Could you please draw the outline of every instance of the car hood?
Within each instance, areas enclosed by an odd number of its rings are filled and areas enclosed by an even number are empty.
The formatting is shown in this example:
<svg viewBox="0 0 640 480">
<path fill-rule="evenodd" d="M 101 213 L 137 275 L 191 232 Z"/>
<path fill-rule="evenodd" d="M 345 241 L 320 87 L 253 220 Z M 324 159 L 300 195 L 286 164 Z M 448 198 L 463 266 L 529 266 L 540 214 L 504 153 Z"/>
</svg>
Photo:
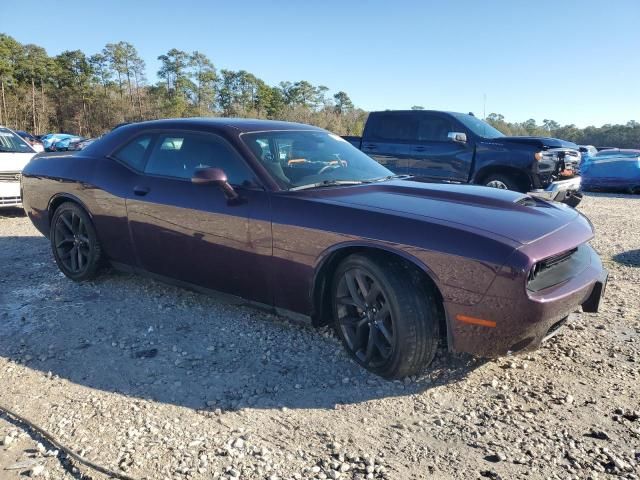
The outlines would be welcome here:
<svg viewBox="0 0 640 480">
<path fill-rule="evenodd" d="M 314 190 L 312 195 L 322 201 L 368 209 L 391 212 L 395 214 L 410 217 L 420 217 L 430 220 L 465 227 L 469 230 L 481 231 L 490 236 L 498 236 L 518 244 L 530 243 L 564 227 L 580 216 L 576 211 L 562 204 L 542 201 L 520 193 L 481 186 L 445 184 L 432 184 L 406 180 L 396 180 L 375 184 L 370 184 L 351 187 L 337 187 Z"/>
<path fill-rule="evenodd" d="M 0 172 L 18 172 L 22 171 L 27 164 L 36 153 L 34 152 L 20 152 L 14 153 L 4 152 L 0 152 Z"/>
<path fill-rule="evenodd" d="M 539 148 L 566 148 L 578 150 L 578 146 L 574 143 L 555 138 L 547 137 L 523 136 L 507 136 L 491 139 L 491 143 L 497 143 L 505 145 L 512 144 L 522 144 L 535 146 Z"/>
</svg>

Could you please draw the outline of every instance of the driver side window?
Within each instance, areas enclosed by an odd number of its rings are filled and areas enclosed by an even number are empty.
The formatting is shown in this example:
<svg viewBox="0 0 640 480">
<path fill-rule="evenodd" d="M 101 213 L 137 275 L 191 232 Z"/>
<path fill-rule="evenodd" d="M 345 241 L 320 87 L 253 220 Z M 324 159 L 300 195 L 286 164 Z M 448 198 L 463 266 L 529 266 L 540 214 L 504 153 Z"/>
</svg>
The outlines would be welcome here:
<svg viewBox="0 0 640 480">
<path fill-rule="evenodd" d="M 158 134 L 145 169 L 146 174 L 183 179 L 191 179 L 196 169 L 210 167 L 220 168 L 225 172 L 230 184 L 239 185 L 251 180 L 252 176 L 240 155 L 225 141 L 216 135 L 208 134 L 177 132 Z"/>
<path fill-rule="evenodd" d="M 450 131 L 454 131 L 454 128 L 449 120 L 438 116 L 426 115 L 420 118 L 418 129 L 418 140 L 428 142 L 448 142 L 448 134 Z"/>
</svg>

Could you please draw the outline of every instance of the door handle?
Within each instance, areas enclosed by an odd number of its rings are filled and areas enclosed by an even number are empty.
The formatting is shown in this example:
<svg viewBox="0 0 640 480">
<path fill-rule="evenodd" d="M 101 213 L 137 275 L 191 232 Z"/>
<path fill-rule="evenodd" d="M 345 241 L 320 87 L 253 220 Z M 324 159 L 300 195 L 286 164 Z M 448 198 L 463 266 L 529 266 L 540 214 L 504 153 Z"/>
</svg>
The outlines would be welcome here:
<svg viewBox="0 0 640 480">
<path fill-rule="evenodd" d="M 415 151 L 422 152 L 426 151 L 426 147 L 422 146 L 417 146 L 416 148 L 415 146 Z"/>
<path fill-rule="evenodd" d="M 150 189 L 149 187 L 137 186 L 136 185 L 133 189 L 134 194 L 139 196 L 143 196 L 149 193 Z"/>
<path fill-rule="evenodd" d="M 376 145 L 368 144 L 363 146 L 365 147 L 364 148 L 369 150 L 373 150 L 377 148 L 377 146 Z"/>
</svg>

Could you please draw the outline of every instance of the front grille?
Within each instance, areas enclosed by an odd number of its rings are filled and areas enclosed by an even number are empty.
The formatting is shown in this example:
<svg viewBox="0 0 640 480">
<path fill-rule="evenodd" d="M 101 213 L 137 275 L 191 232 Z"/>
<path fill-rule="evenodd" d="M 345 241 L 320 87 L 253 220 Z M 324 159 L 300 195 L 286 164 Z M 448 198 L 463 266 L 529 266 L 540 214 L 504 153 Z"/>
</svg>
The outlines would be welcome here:
<svg viewBox="0 0 640 480">
<path fill-rule="evenodd" d="M 581 157 L 578 151 L 571 150 L 567 150 L 562 157 L 564 164 L 565 169 L 571 169 L 576 170 L 580 162 Z"/>
<path fill-rule="evenodd" d="M 16 206 L 21 205 L 22 201 L 20 196 L 16 196 L 12 197 L 0 197 L 0 207 L 5 206 Z"/>
<path fill-rule="evenodd" d="M 557 166 L 555 173 L 568 169 L 577 170 L 581 159 L 581 155 L 579 151 L 573 149 L 559 148 L 554 148 L 543 151 L 543 159 L 547 160 L 547 162 L 551 162 Z"/>
<path fill-rule="evenodd" d="M 554 256 L 549 257 L 545 259 L 540 263 L 543 269 L 552 267 L 562 262 L 567 260 L 577 251 L 577 247 L 572 249 Z"/>
<path fill-rule="evenodd" d="M 16 171 L 17 172 L 0 172 L 0 181 L 3 182 L 13 182 L 20 181 L 21 175 L 21 173 Z"/>
<path fill-rule="evenodd" d="M 590 263 L 590 248 L 585 244 L 578 247 L 546 258 L 536 263 L 530 270 L 527 281 L 527 289 L 532 292 L 537 292 L 544 289 L 564 282 L 578 273 L 583 271 Z"/>
<path fill-rule="evenodd" d="M 537 277 L 545 271 L 553 267 L 558 265 L 563 262 L 569 260 L 573 254 L 577 251 L 577 247 L 572 249 L 553 256 L 551 256 L 535 264 L 531 270 L 529 274 L 529 281 L 533 281 Z"/>
</svg>

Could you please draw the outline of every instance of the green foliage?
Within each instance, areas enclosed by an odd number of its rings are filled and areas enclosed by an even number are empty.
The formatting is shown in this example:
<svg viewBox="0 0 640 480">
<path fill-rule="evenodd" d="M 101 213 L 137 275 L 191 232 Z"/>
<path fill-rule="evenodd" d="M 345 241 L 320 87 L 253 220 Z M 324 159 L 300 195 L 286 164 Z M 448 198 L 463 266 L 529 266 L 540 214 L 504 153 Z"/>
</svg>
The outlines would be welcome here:
<svg viewBox="0 0 640 480">
<path fill-rule="evenodd" d="M 607 124 L 600 127 L 591 126 L 581 129 L 572 124 L 563 126 L 554 120 L 544 119 L 540 126 L 533 118 L 521 123 L 511 123 L 506 121 L 503 115 L 492 113 L 487 116 L 486 121 L 506 135 L 526 135 L 555 137 L 576 143 L 580 145 L 611 146 L 622 148 L 640 148 L 640 123 L 633 120 L 624 125 L 613 125 Z"/>
<path fill-rule="evenodd" d="M 285 120 L 313 124 L 341 134 L 361 135 L 368 113 L 355 107 L 348 94 L 343 90 L 331 95 L 327 86 L 316 86 L 305 80 L 293 82 L 285 81 L 272 87 L 248 71 L 218 70 L 212 61 L 200 51 L 187 52 L 173 48 L 158 57 L 162 65 L 157 73 L 160 80 L 156 85 L 148 85 L 145 74 L 145 64 L 132 44 L 123 41 L 107 44 L 101 51 L 88 56 L 80 50 L 67 51 L 50 58 L 44 49 L 35 45 L 22 45 L 10 36 L 0 33 L 0 123 L 18 129 L 26 129 L 38 134 L 54 131 L 66 131 L 88 136 L 101 134 L 120 122 L 171 117 L 202 116 L 237 116 Z M 507 135 L 550 135 L 583 144 L 640 148 L 640 123 L 632 121 L 624 125 L 610 125 L 580 129 L 572 125 L 563 126 L 546 118 L 540 126 L 533 118 L 521 123 L 508 123 L 501 114 L 491 113 L 486 120 Z M 415 105 L 411 109 L 422 110 L 423 106 Z"/>
<path fill-rule="evenodd" d="M 248 71 L 218 70 L 211 60 L 200 51 L 188 52 L 173 48 L 158 57 L 161 63 L 157 76 L 161 81 L 150 86 L 145 79 L 145 64 L 132 44 L 123 41 L 107 44 L 101 51 L 88 56 L 80 50 L 65 52 L 50 58 L 43 48 L 33 45 L 23 45 L 6 35 L 0 33 L 0 123 L 19 129 L 26 129 L 38 134 L 53 131 L 67 131 L 89 136 L 101 134 L 120 122 L 171 117 L 202 116 L 237 116 L 289 120 L 315 124 L 343 134 L 359 134 L 362 130 L 366 113 L 355 108 L 346 93 L 341 91 L 331 96 L 327 86 L 315 86 L 304 80 L 271 86 Z"/>
<path fill-rule="evenodd" d="M 340 114 L 343 113 L 347 113 L 353 110 L 354 106 L 349 96 L 345 92 L 341 91 L 334 94 L 335 107 L 335 111 Z"/>
</svg>

